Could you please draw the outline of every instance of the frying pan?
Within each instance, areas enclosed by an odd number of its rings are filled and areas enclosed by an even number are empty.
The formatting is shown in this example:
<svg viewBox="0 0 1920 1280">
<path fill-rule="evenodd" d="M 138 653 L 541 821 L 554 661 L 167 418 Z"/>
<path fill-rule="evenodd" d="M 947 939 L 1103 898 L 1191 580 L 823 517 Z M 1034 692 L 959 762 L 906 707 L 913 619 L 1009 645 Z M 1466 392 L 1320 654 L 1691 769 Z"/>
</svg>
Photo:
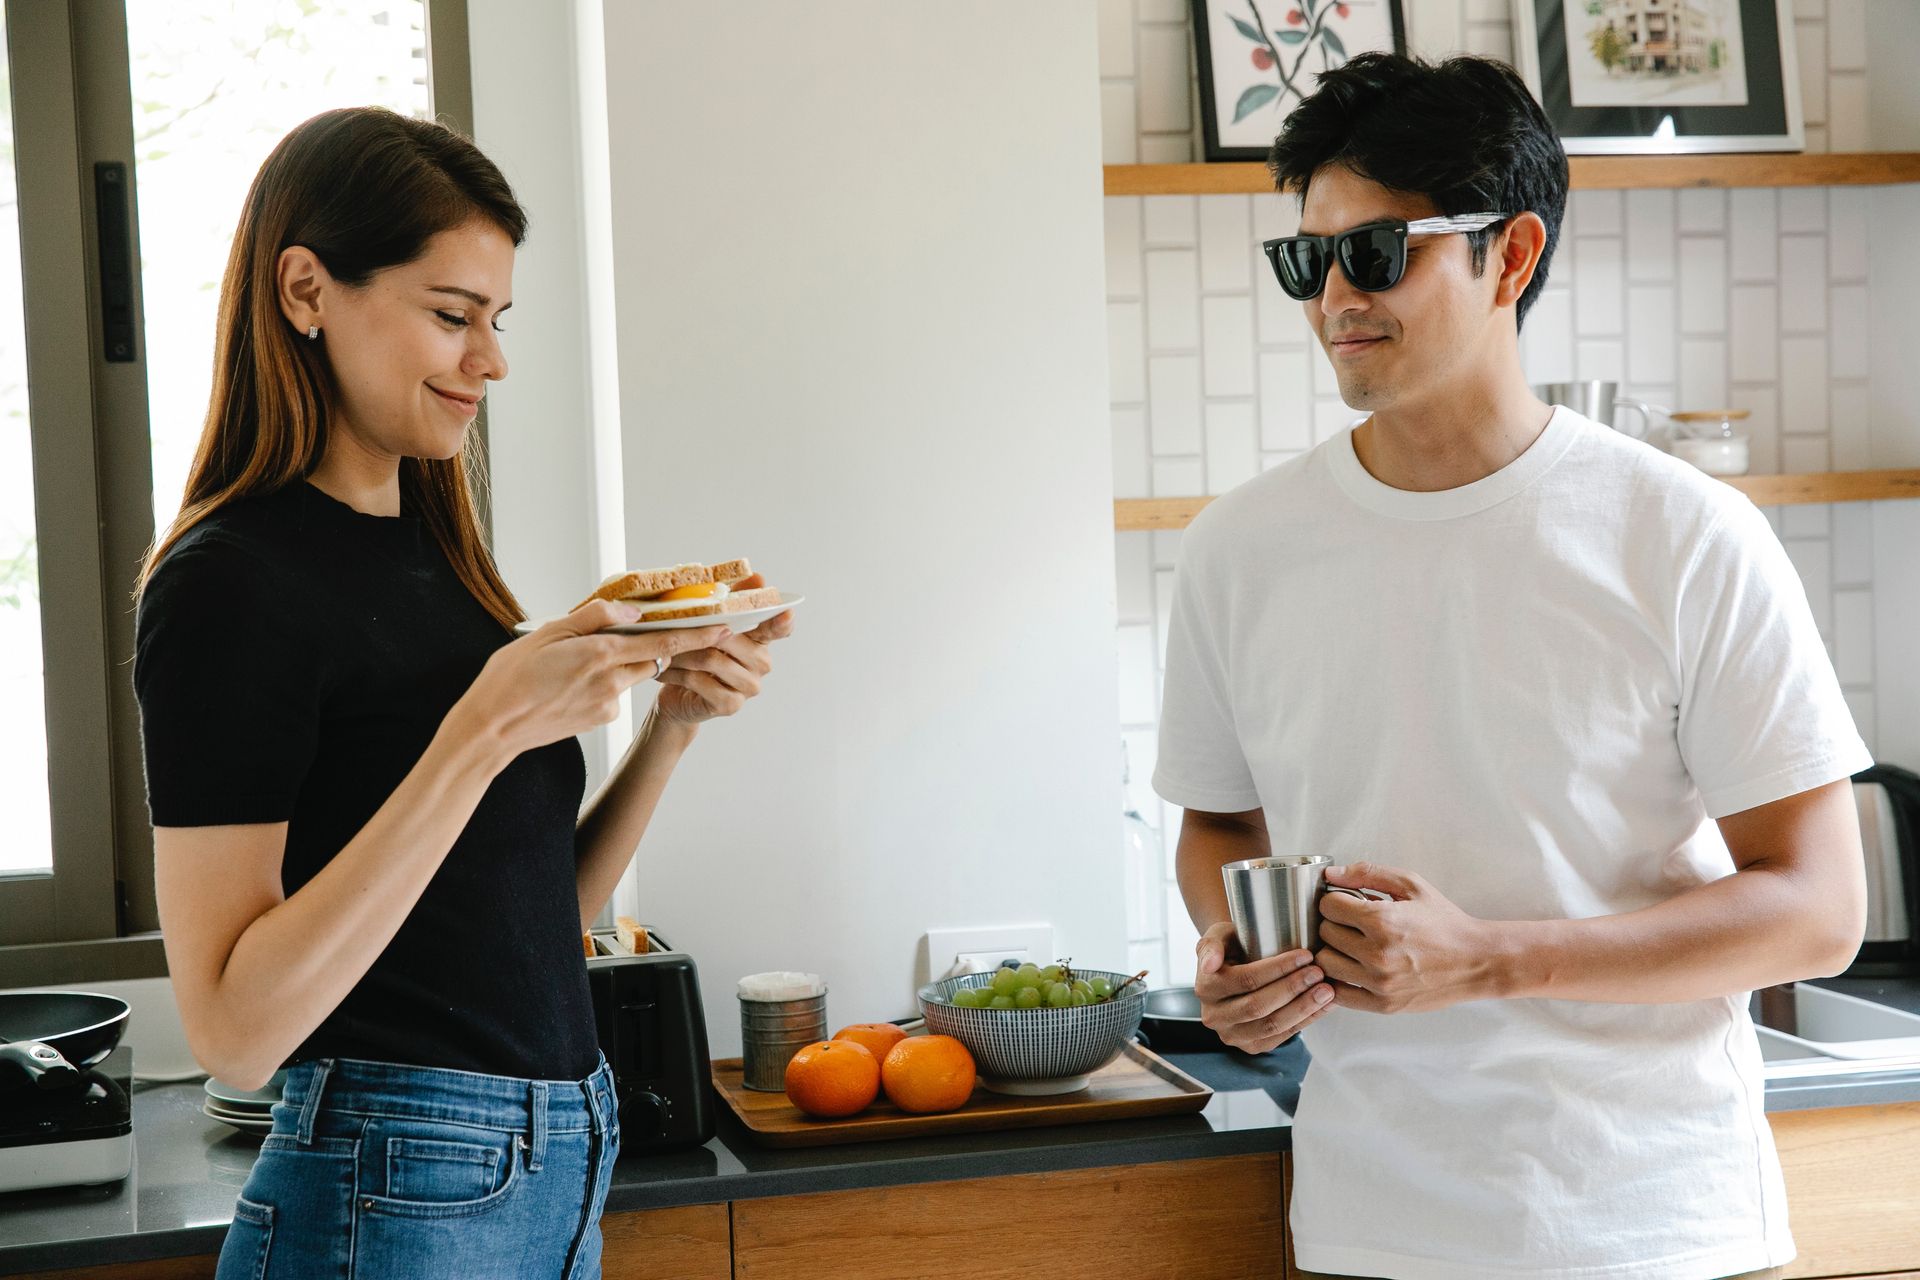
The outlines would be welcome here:
<svg viewBox="0 0 1920 1280">
<path fill-rule="evenodd" d="M 1226 1047 L 1216 1032 L 1202 1024 L 1200 1002 L 1192 987 L 1169 987 L 1149 991 L 1143 1011 L 1141 1026 L 1155 1051 L 1219 1051 Z"/>
<path fill-rule="evenodd" d="M 99 1063 L 118 1045 L 130 1012 L 127 1003 L 114 997 L 84 992 L 50 992 L 42 993 L 0 993 L 0 1088 L 29 1083 L 43 1090 L 55 1090 L 78 1083 L 84 1070 Z"/>
</svg>

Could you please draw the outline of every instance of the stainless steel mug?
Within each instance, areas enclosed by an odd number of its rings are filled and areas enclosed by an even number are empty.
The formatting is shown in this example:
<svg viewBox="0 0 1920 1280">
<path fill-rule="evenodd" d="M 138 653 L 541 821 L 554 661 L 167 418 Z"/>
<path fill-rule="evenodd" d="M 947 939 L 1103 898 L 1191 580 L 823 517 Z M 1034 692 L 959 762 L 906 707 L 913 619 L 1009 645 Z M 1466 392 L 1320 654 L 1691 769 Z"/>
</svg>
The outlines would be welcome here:
<svg viewBox="0 0 1920 1280">
<path fill-rule="evenodd" d="M 1611 426 L 1636 439 L 1649 440 L 1654 430 L 1654 414 L 1667 414 L 1669 410 L 1649 402 L 1618 396 L 1618 383 L 1612 381 L 1591 380 L 1579 382 L 1534 385 L 1531 390 L 1549 404 L 1565 406 L 1584 416 Z M 1628 409 L 1640 415 L 1640 429 L 1635 431 L 1620 427 L 1615 418 L 1618 409 Z"/>
<path fill-rule="evenodd" d="M 1318 902 L 1323 893 L 1341 893 L 1367 900 L 1388 901 L 1391 896 L 1375 890 L 1324 885 L 1324 874 L 1334 859 L 1323 855 L 1292 855 L 1227 863 L 1222 869 L 1230 913 L 1240 950 L 1247 961 L 1263 959 L 1300 949 L 1318 950 L 1321 916 Z"/>
</svg>

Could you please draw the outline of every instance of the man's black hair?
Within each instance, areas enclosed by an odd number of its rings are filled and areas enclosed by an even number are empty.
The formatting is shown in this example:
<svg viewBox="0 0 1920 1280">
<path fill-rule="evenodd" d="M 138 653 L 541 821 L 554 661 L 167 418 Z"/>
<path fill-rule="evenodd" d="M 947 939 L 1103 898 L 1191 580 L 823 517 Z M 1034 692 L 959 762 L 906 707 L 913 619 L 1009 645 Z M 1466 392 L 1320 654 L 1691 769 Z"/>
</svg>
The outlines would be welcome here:
<svg viewBox="0 0 1920 1280">
<path fill-rule="evenodd" d="M 1488 58 L 1456 56 L 1436 65 L 1398 54 L 1370 52 L 1318 77 L 1315 91 L 1288 115 L 1266 161 L 1279 191 L 1295 191 L 1304 201 L 1312 175 L 1333 162 L 1387 189 L 1429 197 L 1443 215 L 1534 212 L 1545 222 L 1546 238 L 1537 268 L 1516 309 L 1519 325 L 1545 284 L 1565 209 L 1569 178 L 1566 154 L 1544 112 L 1511 66 Z M 1468 234 L 1474 273 L 1481 273 L 1497 226 Z"/>
</svg>

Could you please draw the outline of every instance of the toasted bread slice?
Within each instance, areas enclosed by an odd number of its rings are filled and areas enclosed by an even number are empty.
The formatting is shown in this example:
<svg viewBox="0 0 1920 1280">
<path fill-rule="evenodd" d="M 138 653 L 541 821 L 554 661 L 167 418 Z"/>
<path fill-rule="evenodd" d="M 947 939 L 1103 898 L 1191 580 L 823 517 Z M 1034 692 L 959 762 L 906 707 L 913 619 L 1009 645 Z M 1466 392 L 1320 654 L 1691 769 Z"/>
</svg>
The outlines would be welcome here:
<svg viewBox="0 0 1920 1280">
<path fill-rule="evenodd" d="M 615 923 L 615 937 L 618 944 L 637 955 L 644 955 L 649 952 L 650 946 L 648 930 L 635 919 L 625 916 L 617 916 Z"/>
<path fill-rule="evenodd" d="M 748 560 L 741 558 L 711 565 L 687 564 L 664 569 L 634 571 L 610 576 L 574 609 L 596 600 L 646 599 L 675 588 L 717 582 L 730 585 L 751 576 L 752 570 Z M 650 615 L 652 619 L 699 616 L 699 612 Z"/>
<path fill-rule="evenodd" d="M 753 571 L 747 559 L 742 558 L 709 565 L 713 581 L 724 583 L 730 586 L 752 575 Z"/>
<path fill-rule="evenodd" d="M 697 564 L 686 564 L 667 569 L 642 570 L 613 575 L 604 580 L 576 609 L 596 599 L 616 600 L 649 597 L 678 587 L 694 585 L 715 581 L 708 566 Z"/>
<path fill-rule="evenodd" d="M 732 593 L 725 597 L 689 600 L 684 608 L 648 613 L 642 621 L 646 623 L 713 616 L 717 619 L 724 614 L 737 613 L 777 605 L 780 600 L 780 592 L 775 588 L 767 587 Z"/>
</svg>

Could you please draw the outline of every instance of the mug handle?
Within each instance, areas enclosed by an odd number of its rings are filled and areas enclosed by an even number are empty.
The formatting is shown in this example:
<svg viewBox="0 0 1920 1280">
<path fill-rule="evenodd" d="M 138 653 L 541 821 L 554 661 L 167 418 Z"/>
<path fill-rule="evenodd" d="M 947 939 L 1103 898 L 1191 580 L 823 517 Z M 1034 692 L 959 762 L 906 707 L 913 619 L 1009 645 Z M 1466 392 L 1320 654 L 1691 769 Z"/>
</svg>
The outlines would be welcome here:
<svg viewBox="0 0 1920 1280">
<path fill-rule="evenodd" d="M 1323 893 L 1337 893 L 1350 895 L 1365 901 L 1394 901 L 1391 895 L 1383 891 L 1367 888 L 1358 888 L 1328 885 L 1323 888 Z"/>
</svg>

